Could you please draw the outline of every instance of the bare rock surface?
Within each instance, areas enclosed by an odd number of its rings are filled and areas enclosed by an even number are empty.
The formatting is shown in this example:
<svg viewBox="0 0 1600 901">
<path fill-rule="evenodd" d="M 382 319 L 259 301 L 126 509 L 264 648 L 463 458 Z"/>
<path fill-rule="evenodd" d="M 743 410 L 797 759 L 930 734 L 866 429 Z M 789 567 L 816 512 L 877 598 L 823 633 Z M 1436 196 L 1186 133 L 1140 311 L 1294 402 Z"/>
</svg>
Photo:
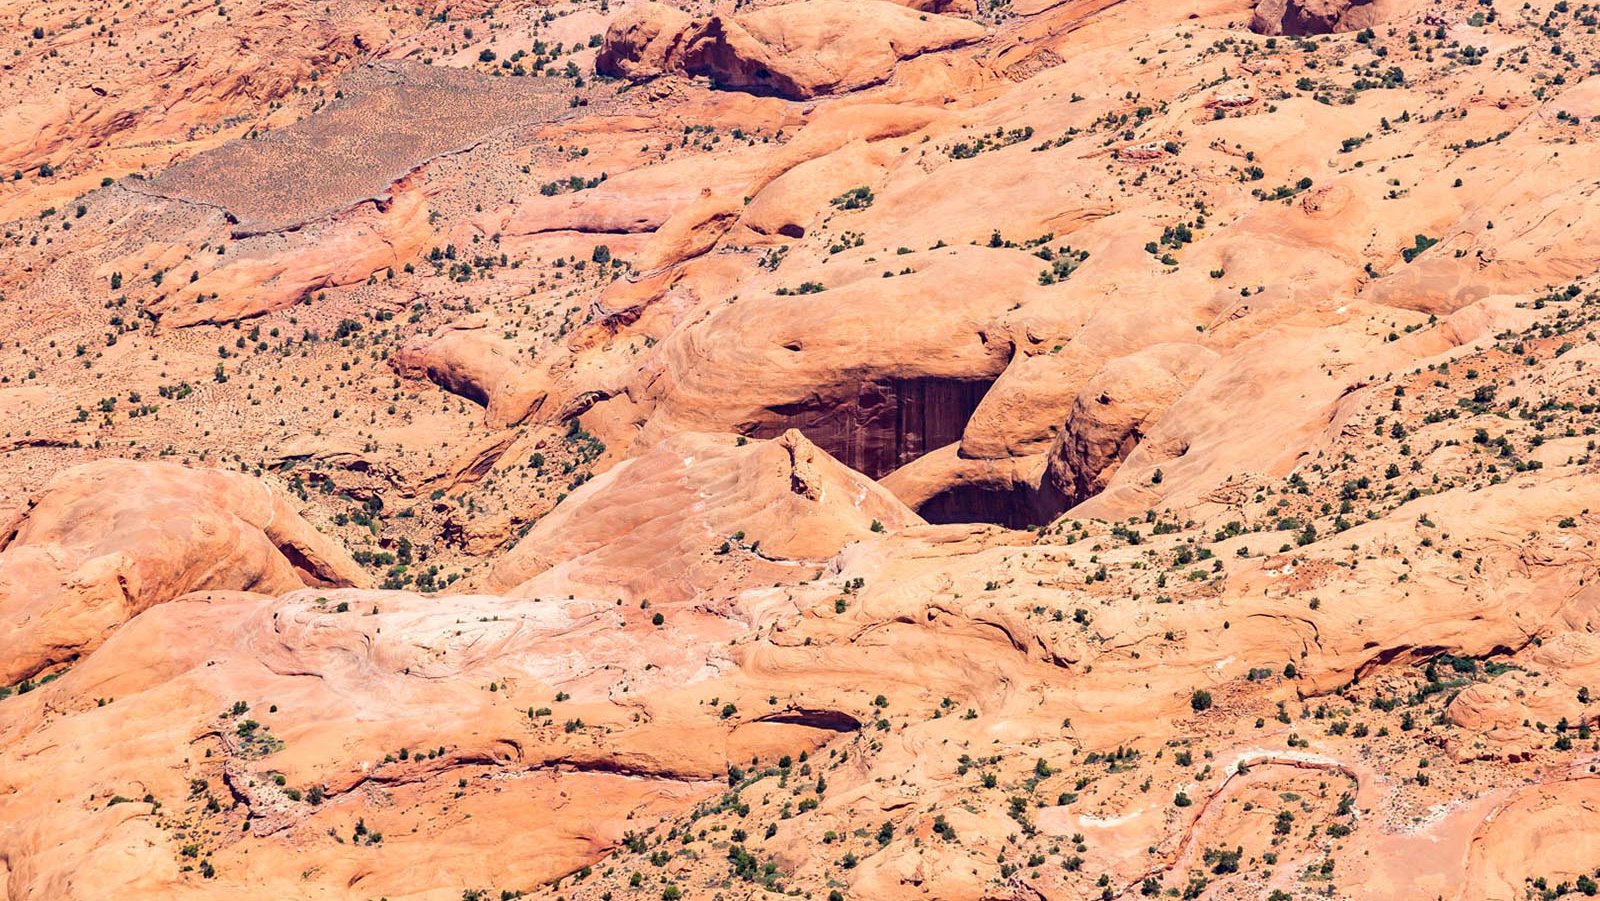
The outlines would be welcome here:
<svg viewBox="0 0 1600 901">
<path fill-rule="evenodd" d="M 0 678 L 9 684 L 92 651 L 114 630 L 148 608 L 198 589 L 224 589 L 279 593 L 304 584 L 361 585 L 369 580 L 343 548 L 320 534 L 297 514 L 287 499 L 245 475 L 219 471 L 196 471 L 173 465 L 109 460 L 64 471 L 50 482 L 6 533 L 0 551 L 0 624 L 8 651 Z"/>
<path fill-rule="evenodd" d="M 1360 30 L 1380 24 L 1392 4 L 1386 0 L 1366 0 L 1360 2 L 1312 0 L 1265 0 L 1256 6 L 1250 22 L 1251 30 L 1259 34 L 1298 36 L 1317 35 Z"/>
<path fill-rule="evenodd" d="M 711 592 L 715 582 L 733 580 L 754 585 L 827 561 L 849 543 L 922 521 L 883 488 L 840 464 L 792 429 L 772 440 L 748 442 L 728 435 L 681 433 L 588 483 L 523 537 L 489 572 L 487 587 L 516 594 L 536 594 L 581 586 L 589 593 L 617 592 L 624 600 L 684 603 Z"/>
<path fill-rule="evenodd" d="M 982 27 L 961 20 L 918 12 L 884 0 L 812 0 L 759 8 L 742 14 L 694 19 L 673 8 L 652 2 L 637 3 L 628 16 L 612 24 L 596 63 L 603 74 L 642 80 L 670 73 L 705 76 L 721 87 L 795 99 L 858 90 L 888 80 L 899 62 L 919 55 L 971 43 L 984 35 Z"/>
<path fill-rule="evenodd" d="M 1593 4 L 1087 0 L 438 3 L 0 1 L 0 599 L 0 899 L 14 901 L 318 898 L 351 901 L 1120 898 L 1552 901 L 1596 892 L 1600 692 L 1600 401 L 1600 94 Z"/>
<path fill-rule="evenodd" d="M 538 409 L 546 397 L 537 370 L 519 358 L 517 346 L 495 332 L 497 324 L 480 318 L 450 324 L 435 335 L 406 344 L 391 359 L 391 364 L 398 373 L 430 379 L 444 389 L 483 405 L 489 420 L 499 426 L 514 425 Z"/>
</svg>

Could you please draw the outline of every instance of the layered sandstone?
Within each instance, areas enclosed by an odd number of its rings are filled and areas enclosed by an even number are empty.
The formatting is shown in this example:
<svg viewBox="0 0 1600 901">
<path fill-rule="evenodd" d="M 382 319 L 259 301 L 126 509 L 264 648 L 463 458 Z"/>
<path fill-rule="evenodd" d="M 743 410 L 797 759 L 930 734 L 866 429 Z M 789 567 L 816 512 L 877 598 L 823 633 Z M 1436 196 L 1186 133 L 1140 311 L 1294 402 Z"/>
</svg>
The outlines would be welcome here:
<svg viewBox="0 0 1600 901">
<path fill-rule="evenodd" d="M 1580 4 L 1121 2 L 471 2 L 387 9 L 297 1 L 162 5 L 18 4 L 1 39 L 0 120 L 21 136 L 0 151 L 0 520 L 0 895 L 12 899 L 344 897 L 348 899 L 631 898 L 1557 898 L 1600 886 L 1593 846 L 1600 498 L 1594 487 L 1600 276 L 1593 10 Z"/>
<path fill-rule="evenodd" d="M 173 465 L 108 460 L 63 471 L 53 479 L 8 529 L 0 548 L 0 623 L 8 650 L 0 680 L 12 683 L 95 650 L 119 626 L 149 608 L 195 590 L 220 589 L 277 594 L 304 585 L 364 585 L 369 580 L 341 545 L 327 539 L 302 519 L 286 498 L 244 475 L 220 471 L 196 471 Z"/>
<path fill-rule="evenodd" d="M 596 63 L 602 74 L 641 80 L 674 73 L 709 77 L 719 87 L 796 99 L 857 90 L 888 80 L 901 60 L 970 43 L 984 35 L 982 28 L 966 21 L 919 13 L 886 0 L 805 2 L 763 7 L 743 14 L 695 19 L 675 9 L 646 0 L 611 25 Z"/>
</svg>

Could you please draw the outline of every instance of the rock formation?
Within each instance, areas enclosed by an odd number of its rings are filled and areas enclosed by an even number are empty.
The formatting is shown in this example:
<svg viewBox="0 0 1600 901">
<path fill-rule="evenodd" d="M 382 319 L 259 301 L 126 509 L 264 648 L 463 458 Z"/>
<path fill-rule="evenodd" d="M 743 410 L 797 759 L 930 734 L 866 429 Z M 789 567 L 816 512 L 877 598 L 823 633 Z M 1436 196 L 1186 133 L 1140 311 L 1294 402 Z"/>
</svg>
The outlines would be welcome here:
<svg viewBox="0 0 1600 901">
<path fill-rule="evenodd" d="M 1315 0 L 1265 0 L 1257 4 L 1250 22 L 1250 29 L 1257 34 L 1297 36 L 1321 35 L 1360 30 L 1378 25 L 1387 17 L 1389 4 L 1386 0 L 1364 0 L 1360 2 Z"/>
<path fill-rule="evenodd" d="M 815 0 L 764 7 L 742 14 L 694 19 L 670 7 L 646 0 L 610 26 L 595 65 L 602 74 L 641 80 L 672 73 L 709 77 L 719 87 L 797 100 L 857 90 L 889 80 L 899 61 L 973 42 L 983 35 L 983 28 L 966 21 L 918 12 L 884 0 Z"/>
<path fill-rule="evenodd" d="M 1087 499 L 1101 492 L 1114 475 L 1117 467 L 1148 435 L 1154 422 L 1199 379 L 1219 355 L 1201 345 L 1154 345 L 1134 354 L 1113 360 L 1085 382 L 1050 453 L 1048 479 L 1067 498 Z"/>
<path fill-rule="evenodd" d="M 517 358 L 519 349 L 502 335 L 495 334 L 495 323 L 479 320 L 452 323 L 436 335 L 410 343 L 400 348 L 390 361 L 398 373 L 430 379 L 444 389 L 484 405 L 489 422 L 500 427 L 516 424 L 538 409 L 545 397 L 537 371 Z"/>
<path fill-rule="evenodd" d="M 766 585 L 805 564 L 822 564 L 849 543 L 922 521 L 880 486 L 841 465 L 793 429 L 771 440 L 749 441 L 734 436 L 681 433 L 585 484 L 497 561 L 487 577 L 488 589 L 515 594 L 536 594 L 582 586 L 590 593 L 617 592 L 624 600 L 684 603 L 715 592 L 712 586 L 723 579 Z"/>
<path fill-rule="evenodd" d="M 7 901 L 310 898 L 407 901 L 736 899 L 1570 899 L 1600 892 L 1594 768 L 1600 764 L 1600 486 L 1595 479 L 1600 380 L 1600 47 L 1593 3 L 1205 2 L 1181 7 L 1131 0 L 448 3 L 383 7 L 346 0 L 164 4 L 1 0 L 0 131 L 0 640 L 0 897 Z"/>
<path fill-rule="evenodd" d="M 192 591 L 216 588 L 278 594 L 303 585 L 365 585 L 369 579 L 341 546 L 315 531 L 280 494 L 243 475 L 220 471 L 196 471 L 169 464 L 107 460 L 65 470 L 51 480 L 0 540 L 0 632 L 8 649 L 0 676 L 8 684 L 92 652 L 114 630 L 143 611 Z"/>
</svg>

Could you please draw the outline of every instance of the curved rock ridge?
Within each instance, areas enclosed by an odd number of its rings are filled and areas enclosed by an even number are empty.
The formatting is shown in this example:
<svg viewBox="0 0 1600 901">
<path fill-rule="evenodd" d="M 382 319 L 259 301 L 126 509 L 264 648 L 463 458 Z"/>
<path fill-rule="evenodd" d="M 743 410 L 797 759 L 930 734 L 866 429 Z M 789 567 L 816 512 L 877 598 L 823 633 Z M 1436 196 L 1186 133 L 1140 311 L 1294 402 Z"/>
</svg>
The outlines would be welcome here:
<svg viewBox="0 0 1600 901">
<path fill-rule="evenodd" d="M 275 594 L 303 585 L 367 585 L 370 579 L 342 546 L 318 533 L 282 495 L 248 476 L 216 470 L 194 470 L 171 464 L 107 460 L 68 469 L 54 477 L 6 532 L 0 546 L 0 634 L 8 651 L 0 665 L 0 681 L 9 684 L 94 651 L 117 627 L 151 607 L 198 589 L 226 589 Z"/>
<path fill-rule="evenodd" d="M 763 7 L 749 12 L 695 19 L 671 7 L 645 0 L 610 25 L 595 64 L 599 73 L 641 81 L 670 73 L 708 77 L 718 87 L 797 100 L 858 90 L 888 81 L 900 61 L 977 41 L 985 33 L 981 26 L 964 20 L 918 12 L 885 0 L 814 0 Z"/>
<path fill-rule="evenodd" d="M 404 345 L 389 360 L 397 373 L 430 379 L 444 389 L 483 405 L 489 422 L 498 427 L 515 425 L 540 408 L 546 396 L 538 371 L 519 358 L 519 347 L 504 336 L 504 329 L 495 323 L 480 318 L 450 324 L 436 334 Z"/>
<path fill-rule="evenodd" d="M 1122 461 L 1143 441 L 1155 423 L 1221 356 L 1202 345 L 1161 344 L 1109 362 L 1085 382 L 1050 452 L 1047 479 L 1067 498 L 1086 499 L 1099 493 L 1110 481 Z"/>
<path fill-rule="evenodd" d="M 823 563 L 848 543 L 923 522 L 884 488 L 841 465 L 794 429 L 773 439 L 751 441 L 731 435 L 681 433 L 587 483 L 540 522 L 497 562 L 486 577 L 488 589 L 521 595 L 551 593 L 576 587 L 592 595 L 615 593 L 624 600 L 685 603 L 735 584 L 757 585 L 791 577 L 801 565 Z"/>
<path fill-rule="evenodd" d="M 1600 892 L 1595 768 L 1600 765 L 1600 187 L 1600 42 L 1594 3 L 1060 0 L 571 0 L 374 5 L 345 0 L 0 2 L 0 221 L 0 590 L 0 898 L 4 901 L 493 901 L 1248 899 L 1567 901 Z"/>
</svg>

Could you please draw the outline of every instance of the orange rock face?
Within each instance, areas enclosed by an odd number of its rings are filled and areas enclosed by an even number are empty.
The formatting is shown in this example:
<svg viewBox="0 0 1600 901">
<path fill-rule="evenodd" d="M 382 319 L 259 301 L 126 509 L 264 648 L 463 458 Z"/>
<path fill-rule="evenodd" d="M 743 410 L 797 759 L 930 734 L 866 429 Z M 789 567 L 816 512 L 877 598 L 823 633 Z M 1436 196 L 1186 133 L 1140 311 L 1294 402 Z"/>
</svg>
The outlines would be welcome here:
<svg viewBox="0 0 1600 901">
<path fill-rule="evenodd" d="M 922 521 L 881 486 L 837 463 L 793 429 L 774 440 L 749 443 L 729 436 L 680 433 L 651 451 L 620 464 L 584 486 L 536 526 L 491 568 L 486 587 L 514 594 L 537 594 L 584 584 L 591 593 L 619 592 L 625 599 L 688 602 L 716 592 L 710 586 L 724 580 L 757 585 L 808 564 L 821 565 L 849 543 Z"/>
<path fill-rule="evenodd" d="M 66 470 L 54 478 L 8 531 L 0 551 L 0 621 L 8 650 L 2 677 L 9 685 L 96 649 L 113 630 L 149 608 L 195 590 L 218 589 L 278 593 L 303 585 L 362 585 L 369 580 L 341 545 L 324 537 L 300 517 L 284 497 L 244 475 L 217 471 L 196 471 L 173 465 L 108 460 Z"/>
<path fill-rule="evenodd" d="M 727 88 L 796 99 L 857 90 L 887 81 L 900 61 L 973 42 L 983 35 L 983 28 L 963 20 L 919 13 L 885 0 L 858 2 L 819 0 L 763 7 L 744 14 L 695 20 L 670 7 L 645 0 L 611 26 L 595 64 L 599 73 L 639 80 L 674 73 L 703 76 Z"/>
<path fill-rule="evenodd" d="M 1381 24 L 1390 12 L 1389 5 L 1382 0 L 1354 3 L 1337 0 L 1333 2 L 1292 2 L 1288 0 L 1269 0 L 1256 6 L 1250 25 L 1252 31 L 1260 34 L 1301 36 L 1360 30 Z"/>
<path fill-rule="evenodd" d="M 1593 4 L 1283 0 L 1172 5 L 1133 0 L 722 0 L 427 4 L 44 2 L 11 4 L 0 48 L 0 899 L 14 901 L 299 898 L 408 901 L 757 899 L 1562 899 L 1600 892 L 1600 488 L 1595 452 L 1600 390 L 1600 48 Z"/>
<path fill-rule="evenodd" d="M 537 372 L 518 358 L 518 347 L 494 333 L 494 322 L 470 321 L 449 325 L 438 334 L 403 346 L 390 360 L 398 373 L 428 379 L 450 392 L 470 399 L 484 406 L 489 420 L 499 426 L 514 425 L 538 409 L 545 397 Z"/>
<path fill-rule="evenodd" d="M 1111 361 L 1084 384 L 1052 449 L 1048 476 L 1066 497 L 1087 498 L 1099 493 L 1114 475 L 1119 463 L 1145 440 L 1147 429 L 1204 374 L 1218 356 L 1201 345 L 1155 345 L 1138 353 Z"/>
</svg>

